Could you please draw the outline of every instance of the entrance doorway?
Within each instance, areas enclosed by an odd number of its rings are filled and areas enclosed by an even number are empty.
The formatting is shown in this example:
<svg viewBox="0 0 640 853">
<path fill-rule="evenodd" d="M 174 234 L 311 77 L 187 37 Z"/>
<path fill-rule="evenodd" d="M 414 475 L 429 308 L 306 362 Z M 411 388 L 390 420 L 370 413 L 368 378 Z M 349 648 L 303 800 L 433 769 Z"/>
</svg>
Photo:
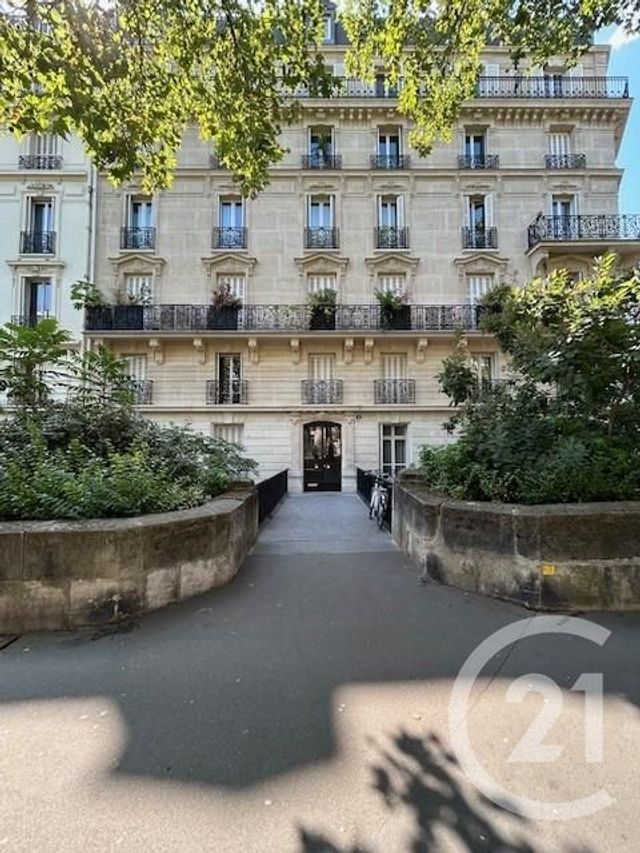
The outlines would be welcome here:
<svg viewBox="0 0 640 853">
<path fill-rule="evenodd" d="M 341 491 L 341 426 L 335 423 L 327 422 L 316 422 L 304 425 L 304 491 Z"/>
</svg>

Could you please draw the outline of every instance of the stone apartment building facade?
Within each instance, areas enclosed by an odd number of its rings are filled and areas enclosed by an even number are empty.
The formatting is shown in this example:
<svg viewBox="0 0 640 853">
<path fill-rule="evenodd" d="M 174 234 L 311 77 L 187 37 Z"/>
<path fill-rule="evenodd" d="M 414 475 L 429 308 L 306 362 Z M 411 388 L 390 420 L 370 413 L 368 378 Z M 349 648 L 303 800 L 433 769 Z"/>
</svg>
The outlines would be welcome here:
<svg viewBox="0 0 640 853">
<path fill-rule="evenodd" d="M 585 274 L 594 256 L 611 247 L 632 262 L 640 257 L 640 217 L 619 217 L 616 206 L 621 172 L 614 164 L 631 104 L 625 79 L 607 77 L 608 47 L 592 45 L 578 67 L 567 72 L 559 62 L 525 77 L 513 74 L 506 48 L 491 48 L 474 99 L 465 105 L 453 142 L 422 158 L 408 145 L 409 124 L 397 113 L 395 93 L 379 78 L 373 85 L 346 79 L 332 99 L 317 99 L 299 91 L 300 121 L 284 131 L 285 159 L 272 169 L 269 186 L 254 199 L 242 199 L 231 177 L 194 131 L 185 136 L 172 188 L 146 197 L 135 183 L 116 189 L 100 177 L 95 206 L 95 263 L 92 276 L 110 305 L 86 313 L 85 346 L 106 343 L 127 358 L 143 413 L 162 422 L 187 423 L 204 432 L 241 442 L 260 465 L 261 478 L 289 469 L 290 489 L 356 489 L 356 469 L 383 468 L 390 472 L 416 461 L 421 444 L 446 440 L 441 425 L 448 415 L 448 401 L 439 391 L 436 376 L 460 329 L 471 357 L 481 375 L 498 379 L 506 367 L 494 340 L 478 331 L 475 303 L 496 282 L 520 283 L 559 266 Z M 329 14 L 323 50 L 336 78 L 344 78 L 344 37 Z M 407 307 L 389 319 L 380 313 L 375 291 L 406 293 Z M 337 292 L 336 312 L 311 312 L 308 293 L 329 288 Z M 214 311 L 211 294 L 224 284 L 243 301 L 238 311 Z M 2 302 L 3 313 L 20 313 L 23 292 L 15 282 L 12 300 Z M 6 261 L 33 262 L 5 243 Z M 74 325 L 67 305 L 56 302 L 63 325 Z M 14 242 L 20 229 L 18 213 L 10 228 Z M 27 179 L 14 194 L 28 198 Z M 76 189 L 87 193 L 86 174 Z"/>
</svg>

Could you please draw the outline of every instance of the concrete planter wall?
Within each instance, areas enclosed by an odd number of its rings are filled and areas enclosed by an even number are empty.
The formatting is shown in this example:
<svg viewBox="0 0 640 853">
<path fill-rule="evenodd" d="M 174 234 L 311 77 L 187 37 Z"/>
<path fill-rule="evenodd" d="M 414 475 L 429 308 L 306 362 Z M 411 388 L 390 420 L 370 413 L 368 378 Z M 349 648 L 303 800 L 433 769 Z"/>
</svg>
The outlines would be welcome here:
<svg viewBox="0 0 640 853">
<path fill-rule="evenodd" d="M 0 523 L 0 634 L 49 629 L 68 629 L 80 626 L 114 622 L 126 616 L 156 609 L 227 583 L 234 577 L 256 538 L 258 526 L 258 506 L 256 490 L 248 487 L 230 491 L 201 507 L 189 510 L 121 519 L 70 521 Z"/>
<path fill-rule="evenodd" d="M 418 476 L 407 472 L 400 479 L 394 491 L 393 534 L 395 541 L 430 578 L 459 588 L 519 602 L 535 609 L 569 610 L 580 609 L 640 609 L 640 502 L 542 505 L 534 506 L 455 501 L 430 493 Z"/>
</svg>

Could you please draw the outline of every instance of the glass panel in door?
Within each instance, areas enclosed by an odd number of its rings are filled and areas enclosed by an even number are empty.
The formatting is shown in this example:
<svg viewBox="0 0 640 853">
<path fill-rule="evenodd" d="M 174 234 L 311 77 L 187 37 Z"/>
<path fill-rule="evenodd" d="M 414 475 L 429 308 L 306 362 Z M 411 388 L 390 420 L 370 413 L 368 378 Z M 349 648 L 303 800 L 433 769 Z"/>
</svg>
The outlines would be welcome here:
<svg viewBox="0 0 640 853">
<path fill-rule="evenodd" d="M 218 395 L 220 404 L 237 404 L 241 403 L 241 356 L 238 354 L 222 354 L 218 356 Z"/>
</svg>

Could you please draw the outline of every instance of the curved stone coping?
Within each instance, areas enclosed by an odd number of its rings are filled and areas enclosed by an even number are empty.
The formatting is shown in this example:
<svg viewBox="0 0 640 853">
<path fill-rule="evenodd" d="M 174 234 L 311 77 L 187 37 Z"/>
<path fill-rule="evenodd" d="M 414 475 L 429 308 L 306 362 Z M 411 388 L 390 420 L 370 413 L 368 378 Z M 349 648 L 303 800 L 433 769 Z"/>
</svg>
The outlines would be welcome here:
<svg viewBox="0 0 640 853">
<path fill-rule="evenodd" d="M 528 505 L 456 501 L 429 491 L 419 476 L 407 473 L 399 479 L 394 490 L 393 535 L 399 546 L 433 579 L 468 590 L 517 601 L 537 609 L 571 610 L 576 609 L 640 609 L 640 502 Z"/>
<path fill-rule="evenodd" d="M 227 583 L 234 577 L 256 538 L 258 526 L 258 505 L 256 489 L 245 487 L 229 491 L 204 505 L 188 510 L 126 518 L 70 521 L 33 521 L 0 523 L 0 635 L 45 629 L 74 628 L 83 625 L 113 622 L 133 614 L 152 610 Z"/>
</svg>

